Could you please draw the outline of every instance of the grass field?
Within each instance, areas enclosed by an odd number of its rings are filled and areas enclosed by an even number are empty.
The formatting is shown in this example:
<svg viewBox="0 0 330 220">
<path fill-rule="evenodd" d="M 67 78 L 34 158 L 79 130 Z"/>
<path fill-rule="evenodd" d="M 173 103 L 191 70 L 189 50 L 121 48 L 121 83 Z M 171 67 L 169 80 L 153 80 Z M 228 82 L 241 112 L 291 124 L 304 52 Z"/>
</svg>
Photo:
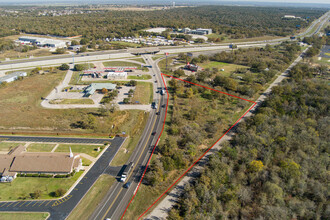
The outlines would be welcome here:
<svg viewBox="0 0 330 220">
<path fill-rule="evenodd" d="M 208 68 L 212 69 L 213 68 L 224 69 L 224 71 L 220 71 L 220 74 L 226 76 L 230 76 L 231 72 L 236 70 L 237 69 L 243 68 L 246 69 L 250 67 L 239 65 L 226 63 L 214 61 L 209 61 L 209 62 L 198 64 L 201 67 L 205 69 Z"/>
<path fill-rule="evenodd" d="M 34 192 L 39 189 L 41 192 L 39 199 L 49 199 L 54 198 L 51 194 L 57 190 L 57 189 L 62 188 L 66 191 L 70 188 L 83 172 L 83 171 L 76 173 L 73 177 L 67 178 L 49 178 L 27 177 L 18 177 L 11 183 L 2 183 L 0 193 L 0 200 L 14 200 L 31 199 L 29 194 Z"/>
<path fill-rule="evenodd" d="M 79 84 L 82 76 L 80 75 L 83 73 L 79 72 L 75 72 L 77 71 L 73 72 L 72 76 L 70 80 L 70 84 L 69 82 L 70 85 L 75 85 Z"/>
<path fill-rule="evenodd" d="M 108 191 L 115 180 L 115 178 L 108 175 L 103 175 L 99 177 L 99 178 L 89 191 L 68 217 L 67 219 L 70 220 L 87 220 L 93 212 L 97 206 L 102 200 Z"/>
<path fill-rule="evenodd" d="M 54 100 L 50 101 L 50 104 L 95 104 L 93 100 L 91 99 L 63 99 L 61 100 Z"/>
<path fill-rule="evenodd" d="M 8 152 L 12 149 L 22 144 L 23 143 L 19 143 L 5 142 L 0 142 L 0 151 L 6 151 Z"/>
<path fill-rule="evenodd" d="M 322 57 L 319 61 L 317 57 L 315 57 L 314 59 L 313 57 L 313 62 L 319 64 L 324 65 L 328 65 L 329 67 L 330 63 L 330 58 L 328 58 Z"/>
<path fill-rule="evenodd" d="M 141 76 L 129 76 L 126 78 L 130 79 L 139 80 L 145 80 L 153 78 L 150 76 L 152 75 L 144 74 Z"/>
<path fill-rule="evenodd" d="M 83 157 L 82 158 L 82 162 L 83 166 L 88 166 L 93 163 L 92 162 L 92 161 L 89 160 Z"/>
<path fill-rule="evenodd" d="M 22 213 L 24 212 L 20 213 L 16 212 L 15 213 L 5 212 L 1 212 L 0 215 L 0 220 L 44 220 L 48 218 L 49 214 L 47 213 L 26 213 L 28 212 Z"/>
<path fill-rule="evenodd" d="M 34 143 L 30 144 L 27 148 L 27 151 L 30 152 L 51 152 L 52 150 L 55 146 L 55 144 L 45 144 Z"/>
<path fill-rule="evenodd" d="M 151 103 L 153 98 L 153 94 L 152 83 L 146 82 L 138 82 L 136 88 L 134 92 L 134 96 L 132 98 L 132 102 L 135 103 L 138 101 L 141 104 L 149 104 Z"/>
<path fill-rule="evenodd" d="M 132 59 L 129 60 L 139 61 L 137 62 L 145 63 L 144 59 L 142 58 L 134 58 Z"/>
<path fill-rule="evenodd" d="M 84 153 L 89 155 L 93 157 L 97 157 L 100 153 L 104 147 L 103 145 L 86 145 L 68 144 L 61 144 L 56 148 L 55 152 L 70 152 L 69 148 L 71 147 L 72 152 L 75 153 Z M 98 152 L 97 153 L 97 148 L 100 147 L 100 151 Z"/>
<path fill-rule="evenodd" d="M 58 71 L 55 73 L 49 73 L 42 75 L 36 75 L 25 77 L 23 80 L 10 83 L 4 87 L 0 88 L 0 123 L 1 127 L 0 131 L 14 131 L 18 133 L 21 131 L 28 132 L 32 131 L 36 132 L 57 133 L 72 133 L 83 134 L 89 133 L 110 134 L 108 133 L 114 123 L 119 130 L 122 123 L 131 115 L 126 111 L 117 111 L 106 117 L 101 117 L 97 116 L 97 109 L 46 109 L 41 107 L 41 97 L 46 97 L 55 86 L 64 78 L 65 72 L 63 71 Z M 94 114 L 96 121 L 95 127 L 92 129 L 83 129 L 73 127 L 72 124 L 84 120 L 86 121 L 89 114 Z"/>
<path fill-rule="evenodd" d="M 110 61 L 106 62 L 103 62 L 103 65 L 106 67 L 136 67 L 140 68 L 141 66 L 142 65 L 126 61 Z"/>
<path fill-rule="evenodd" d="M 5 58 L 10 58 L 11 60 L 18 59 L 25 59 L 30 57 L 31 56 L 37 57 L 42 56 L 44 56 L 55 55 L 47 49 L 34 49 L 36 50 L 31 50 L 27 52 L 19 52 L 11 50 L 5 51 L 4 52 L 0 54 L 0 60 L 5 60 Z"/>
<path fill-rule="evenodd" d="M 156 55 L 151 57 L 153 58 L 151 59 L 156 60 L 160 58 L 164 57 L 164 55 Z"/>
<path fill-rule="evenodd" d="M 128 133 L 129 137 L 128 138 L 120 149 L 111 163 L 111 166 L 121 166 L 125 164 L 131 155 L 139 140 L 141 136 L 147 121 L 149 114 L 150 113 L 145 113 L 142 111 L 134 111 L 133 114 L 136 119 L 137 123 L 135 123 L 135 125 L 133 120 L 127 121 L 126 125 L 126 129 L 122 131 L 127 131 L 130 127 L 134 128 Z"/>
</svg>

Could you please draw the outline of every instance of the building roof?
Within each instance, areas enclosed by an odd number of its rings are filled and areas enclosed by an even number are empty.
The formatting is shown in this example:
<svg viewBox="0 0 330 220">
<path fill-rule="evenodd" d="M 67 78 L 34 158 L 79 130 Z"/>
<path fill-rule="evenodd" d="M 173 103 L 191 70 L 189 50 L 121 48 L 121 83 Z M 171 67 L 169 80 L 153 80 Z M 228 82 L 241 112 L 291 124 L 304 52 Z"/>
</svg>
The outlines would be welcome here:
<svg viewBox="0 0 330 220">
<path fill-rule="evenodd" d="M 2 77 L 0 77 L 0 82 L 5 81 L 9 79 L 14 78 L 21 76 L 25 76 L 28 74 L 25 72 L 13 72 L 15 73 L 11 73 L 6 75 Z"/>
<path fill-rule="evenodd" d="M 37 173 L 41 172 L 48 173 L 71 173 L 73 169 L 79 167 L 80 161 L 80 154 L 73 154 L 71 158 L 69 153 L 49 153 L 37 152 L 35 153 L 25 152 L 26 147 L 24 145 L 20 145 L 12 150 L 7 154 L 0 154 L 0 173 L 3 177 L 7 175 L 14 176 L 18 172 L 24 172 Z"/>
<path fill-rule="evenodd" d="M 85 95 L 90 95 L 95 94 L 93 93 L 97 90 L 102 90 L 104 88 L 108 90 L 114 90 L 116 88 L 116 84 L 108 83 L 93 83 L 91 84 L 86 88 L 84 92 L 87 94 Z"/>
<path fill-rule="evenodd" d="M 13 157 L 6 154 L 0 154 L 0 174 L 3 174 L 6 170 L 7 172 L 12 162 L 13 158 Z"/>
<path fill-rule="evenodd" d="M 72 172 L 73 165 L 75 160 L 80 159 L 80 157 L 70 157 L 68 153 L 25 153 L 15 157 L 12 165 L 10 168 L 10 172 L 42 172 L 57 173 L 59 172 L 64 173 L 68 173 Z"/>
</svg>

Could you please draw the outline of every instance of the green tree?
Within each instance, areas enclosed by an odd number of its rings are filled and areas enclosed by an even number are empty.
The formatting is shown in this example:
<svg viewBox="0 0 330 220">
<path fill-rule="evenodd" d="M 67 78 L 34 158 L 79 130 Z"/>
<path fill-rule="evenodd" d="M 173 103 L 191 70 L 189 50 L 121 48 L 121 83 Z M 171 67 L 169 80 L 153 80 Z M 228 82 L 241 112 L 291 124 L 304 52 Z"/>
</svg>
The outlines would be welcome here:
<svg viewBox="0 0 330 220">
<path fill-rule="evenodd" d="M 70 66 L 67 64 L 66 63 L 62 64 L 59 68 L 61 70 L 69 70 Z"/>
<path fill-rule="evenodd" d="M 85 38 L 82 38 L 80 41 L 81 46 L 82 45 L 85 45 L 90 41 Z"/>
</svg>

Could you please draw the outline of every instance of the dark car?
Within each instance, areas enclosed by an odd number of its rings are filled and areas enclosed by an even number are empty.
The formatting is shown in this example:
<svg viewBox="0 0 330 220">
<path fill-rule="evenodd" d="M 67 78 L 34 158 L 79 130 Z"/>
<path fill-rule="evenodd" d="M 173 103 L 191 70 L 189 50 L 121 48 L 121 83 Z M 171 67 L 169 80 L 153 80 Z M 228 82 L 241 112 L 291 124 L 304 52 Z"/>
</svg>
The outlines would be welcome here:
<svg viewBox="0 0 330 220">
<path fill-rule="evenodd" d="M 160 115 L 160 112 L 156 112 L 156 115 Z"/>
<path fill-rule="evenodd" d="M 163 104 L 162 106 L 163 108 L 166 107 L 166 104 Z"/>
<path fill-rule="evenodd" d="M 152 132 L 152 135 L 155 135 L 156 133 L 157 132 Z"/>
<path fill-rule="evenodd" d="M 127 189 L 130 187 L 131 183 L 131 182 L 126 182 L 128 183 L 124 184 L 124 188 L 128 188 Z"/>
</svg>

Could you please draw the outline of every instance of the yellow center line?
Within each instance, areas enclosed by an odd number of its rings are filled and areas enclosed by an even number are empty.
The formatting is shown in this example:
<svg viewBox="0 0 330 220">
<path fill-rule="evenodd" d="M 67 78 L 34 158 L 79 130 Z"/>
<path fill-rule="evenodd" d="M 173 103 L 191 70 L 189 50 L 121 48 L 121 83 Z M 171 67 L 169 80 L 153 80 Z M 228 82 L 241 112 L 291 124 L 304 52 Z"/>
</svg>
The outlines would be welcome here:
<svg viewBox="0 0 330 220">
<path fill-rule="evenodd" d="M 137 162 L 133 168 L 133 172 L 134 171 L 136 166 L 137 166 L 137 164 L 141 157 L 150 139 L 150 138 L 152 135 L 150 134 L 145 144 L 137 161 Z M 107 210 L 105 214 L 102 218 L 103 219 L 105 219 L 105 217 L 109 211 L 112 207 L 115 202 L 123 189 L 122 187 L 119 192 Z M 157 115 L 156 117 L 153 124 L 151 131 L 153 131 L 155 124 L 157 120 Z M 131 173 L 128 177 L 127 179 L 129 179 L 133 173 L 132 171 Z M 159 102 L 157 110 L 158 110 L 159 106 L 160 106 L 160 102 Z"/>
<path fill-rule="evenodd" d="M 47 201 L 45 199 L 43 202 L 39 204 L 39 207 L 45 202 Z"/>
</svg>

